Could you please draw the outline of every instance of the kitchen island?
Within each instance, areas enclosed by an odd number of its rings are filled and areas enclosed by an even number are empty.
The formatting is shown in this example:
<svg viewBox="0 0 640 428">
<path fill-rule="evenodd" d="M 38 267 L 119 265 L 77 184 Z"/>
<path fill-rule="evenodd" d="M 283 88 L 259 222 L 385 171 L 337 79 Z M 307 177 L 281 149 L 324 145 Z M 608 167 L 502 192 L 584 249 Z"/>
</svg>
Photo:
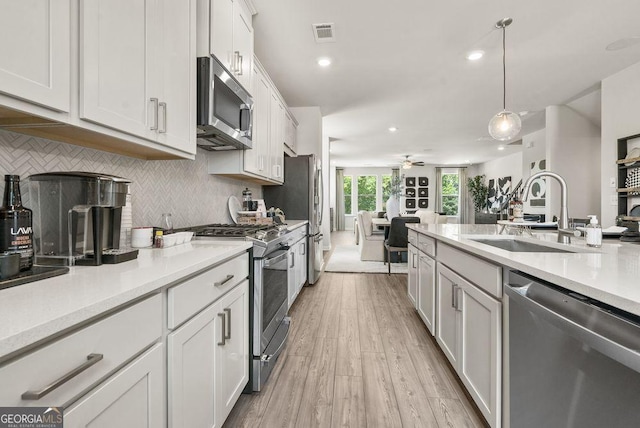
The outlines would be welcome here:
<svg viewBox="0 0 640 428">
<path fill-rule="evenodd" d="M 518 270 L 631 313 L 640 316 L 640 245 L 620 242 L 616 239 L 604 239 L 601 248 L 587 247 L 584 238 L 572 238 L 572 244 L 566 246 L 556 243 L 556 232 L 533 232 L 533 237 L 522 236 L 523 241 L 538 242 L 544 245 L 577 252 L 555 253 L 511 252 L 476 242 L 472 239 L 491 238 L 508 238 L 514 236 L 499 234 L 500 228 L 494 225 L 410 224 L 408 228 L 478 257 L 509 268 Z"/>
<path fill-rule="evenodd" d="M 408 295 L 417 311 L 490 426 L 494 427 L 509 426 L 510 381 L 509 340 L 510 300 L 504 292 L 513 270 L 528 274 L 531 280 L 539 279 L 569 291 L 565 303 L 572 299 L 587 302 L 589 298 L 629 313 L 631 318 L 640 314 L 640 247 L 615 240 L 604 240 L 601 248 L 587 247 L 584 238 L 573 237 L 570 245 L 558 244 L 556 233 L 533 233 L 529 235 L 501 235 L 502 227 L 494 225 L 409 224 L 409 256 Z M 531 250 L 524 252 L 502 249 Z M 529 325 L 539 321 L 528 320 Z"/>
</svg>

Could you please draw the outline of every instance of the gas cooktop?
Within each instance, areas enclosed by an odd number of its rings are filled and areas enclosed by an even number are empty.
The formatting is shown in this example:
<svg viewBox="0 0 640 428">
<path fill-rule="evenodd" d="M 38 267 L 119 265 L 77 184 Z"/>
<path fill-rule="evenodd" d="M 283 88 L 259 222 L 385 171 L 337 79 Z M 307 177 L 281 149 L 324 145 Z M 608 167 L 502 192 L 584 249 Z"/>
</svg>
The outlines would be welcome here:
<svg viewBox="0 0 640 428">
<path fill-rule="evenodd" d="M 275 225 L 253 224 L 211 224 L 209 225 L 196 226 L 188 229 L 190 231 L 194 231 L 195 236 L 222 237 L 241 237 L 252 236 L 258 231 L 274 229 Z"/>
</svg>

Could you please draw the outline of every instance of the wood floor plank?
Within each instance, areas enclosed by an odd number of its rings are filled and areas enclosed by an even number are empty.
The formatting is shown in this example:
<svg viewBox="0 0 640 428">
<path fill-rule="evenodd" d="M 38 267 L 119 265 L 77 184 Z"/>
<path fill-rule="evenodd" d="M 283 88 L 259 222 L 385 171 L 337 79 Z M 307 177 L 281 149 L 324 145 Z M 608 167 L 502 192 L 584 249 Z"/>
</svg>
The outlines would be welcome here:
<svg viewBox="0 0 640 428">
<path fill-rule="evenodd" d="M 362 354 L 364 392 L 367 427 L 373 428 L 376 427 L 387 428 L 402 427 L 402 422 L 398 409 L 398 405 L 388 367 L 388 363 L 385 354 L 381 353 L 371 353 L 367 352 Z"/>
<path fill-rule="evenodd" d="M 358 313 L 357 309 L 342 309 L 340 313 L 339 329 L 338 334 L 338 347 L 336 367 L 336 375 L 353 376 L 362 376 L 362 363 L 359 337 L 358 318 Z"/>
<path fill-rule="evenodd" d="M 364 394 L 364 385 L 362 377 L 342 376 L 335 376 L 334 401 L 331 424 L 331 428 L 363 428 L 367 426 L 366 421 Z"/>
<path fill-rule="evenodd" d="M 458 399 L 440 398 L 429 398 L 429 403 L 432 408 L 436 418 L 440 427 L 463 428 L 479 428 L 483 425 L 476 425 L 469 417 L 467 413 Z"/>
<path fill-rule="evenodd" d="M 339 322 L 342 298 L 342 286 L 344 278 L 344 275 L 336 274 L 331 275 L 332 280 L 325 283 L 326 295 L 324 308 L 317 332 L 317 337 L 337 338 L 338 334 Z"/>
<path fill-rule="evenodd" d="M 288 347 L 288 352 L 293 355 L 311 356 L 315 343 L 318 329 L 324 308 L 326 299 L 322 299 L 305 307 L 305 312 L 298 314 L 291 319 L 292 327 L 297 324 L 295 334 L 290 335 Z"/>
<path fill-rule="evenodd" d="M 261 421 L 261 426 L 268 427 L 295 427 L 297 414 L 299 409 L 309 364 L 308 357 L 293 355 L 289 355 L 283 363 L 282 371 L 274 387 L 276 392 L 272 394 L 271 398 L 268 403 L 269 411 L 265 413 Z"/>
<path fill-rule="evenodd" d="M 416 371 L 410 358 L 408 352 L 404 351 L 396 354 L 396 352 L 386 353 L 390 375 L 393 385 L 398 407 L 402 421 L 403 427 L 422 427 L 426 428 L 431 427 L 437 428 L 438 424 L 429 403 Z"/>
<path fill-rule="evenodd" d="M 361 352 L 384 352 L 384 350 L 375 307 L 371 299 L 361 299 L 358 294 L 358 321 Z"/>
<path fill-rule="evenodd" d="M 357 309 L 357 303 L 356 282 L 357 274 L 345 274 L 344 279 L 342 285 L 342 294 L 341 307 L 344 309 Z"/>
<path fill-rule="evenodd" d="M 458 398 L 455 388 L 455 384 L 451 383 L 449 369 L 445 362 L 439 359 L 427 350 L 421 347 L 411 345 L 407 347 L 409 354 L 426 396 L 430 398 L 447 398 L 454 399 Z"/>
<path fill-rule="evenodd" d="M 330 426 L 332 418 L 332 413 L 334 397 L 334 383 L 336 362 L 337 344 L 337 339 L 325 338 L 318 338 L 314 352 L 309 365 L 308 372 L 297 417 L 296 427 L 325 427 Z"/>
</svg>

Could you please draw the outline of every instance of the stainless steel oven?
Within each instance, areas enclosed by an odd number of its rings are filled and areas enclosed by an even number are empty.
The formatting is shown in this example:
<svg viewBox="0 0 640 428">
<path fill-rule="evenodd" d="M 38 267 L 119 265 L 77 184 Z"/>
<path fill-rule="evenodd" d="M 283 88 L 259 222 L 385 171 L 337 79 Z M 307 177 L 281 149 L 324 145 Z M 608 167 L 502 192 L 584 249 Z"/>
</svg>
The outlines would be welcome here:
<svg viewBox="0 0 640 428">
<path fill-rule="evenodd" d="M 244 239 L 252 242 L 250 273 L 253 291 L 250 296 L 250 304 L 253 309 L 250 314 L 250 349 L 252 349 L 252 358 L 250 362 L 250 380 L 244 392 L 260 391 L 273 369 L 287 341 L 291 320 L 287 317 L 288 305 L 288 248 L 293 237 L 284 225 L 235 225 L 213 224 L 188 228 L 195 233 L 198 239 Z"/>
<path fill-rule="evenodd" d="M 287 316 L 288 304 L 288 252 L 284 249 L 279 249 L 260 257 L 254 257 L 254 282 L 253 305 L 254 309 L 253 336 L 253 359 L 252 382 L 254 391 L 260 391 L 270 374 L 286 342 L 289 332 L 290 322 Z"/>
</svg>

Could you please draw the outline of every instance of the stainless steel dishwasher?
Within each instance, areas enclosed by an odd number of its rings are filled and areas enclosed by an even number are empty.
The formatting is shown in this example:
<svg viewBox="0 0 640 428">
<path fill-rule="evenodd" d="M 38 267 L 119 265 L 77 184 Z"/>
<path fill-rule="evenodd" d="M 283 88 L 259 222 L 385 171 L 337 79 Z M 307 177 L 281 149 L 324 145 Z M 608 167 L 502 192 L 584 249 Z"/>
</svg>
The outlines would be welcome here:
<svg viewBox="0 0 640 428">
<path fill-rule="evenodd" d="M 505 364 L 504 386 L 505 405 L 504 426 L 514 428 L 544 428 L 640 427 L 640 317 L 617 310 L 602 303 L 519 272 L 510 271 L 504 288 Z"/>
</svg>

